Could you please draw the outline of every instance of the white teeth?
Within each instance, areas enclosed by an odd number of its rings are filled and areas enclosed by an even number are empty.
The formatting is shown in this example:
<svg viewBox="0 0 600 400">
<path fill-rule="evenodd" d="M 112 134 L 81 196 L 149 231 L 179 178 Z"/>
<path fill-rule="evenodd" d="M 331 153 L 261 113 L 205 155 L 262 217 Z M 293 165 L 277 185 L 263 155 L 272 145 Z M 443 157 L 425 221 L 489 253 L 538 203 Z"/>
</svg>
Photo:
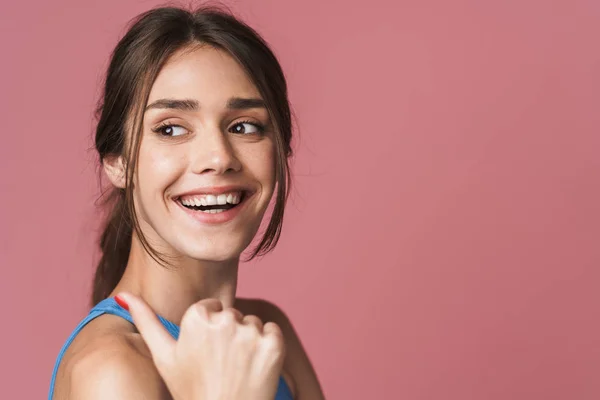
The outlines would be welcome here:
<svg viewBox="0 0 600 400">
<path fill-rule="evenodd" d="M 209 194 L 207 195 L 202 195 L 194 197 L 189 197 L 180 199 L 182 204 L 188 206 L 201 206 L 222 205 L 231 204 L 236 205 L 240 203 L 242 195 L 242 192 L 231 192 L 233 193 L 214 195 Z"/>
<path fill-rule="evenodd" d="M 209 210 L 202 210 L 202 212 L 207 213 L 218 213 L 226 211 L 222 209 L 211 209 Z"/>
<path fill-rule="evenodd" d="M 205 199 L 207 204 L 205 205 L 216 205 L 217 203 L 217 197 L 213 195 L 207 195 Z"/>
<path fill-rule="evenodd" d="M 228 204 L 227 203 L 227 195 L 225 194 L 221 194 L 217 196 L 217 204 L 222 205 Z"/>
</svg>

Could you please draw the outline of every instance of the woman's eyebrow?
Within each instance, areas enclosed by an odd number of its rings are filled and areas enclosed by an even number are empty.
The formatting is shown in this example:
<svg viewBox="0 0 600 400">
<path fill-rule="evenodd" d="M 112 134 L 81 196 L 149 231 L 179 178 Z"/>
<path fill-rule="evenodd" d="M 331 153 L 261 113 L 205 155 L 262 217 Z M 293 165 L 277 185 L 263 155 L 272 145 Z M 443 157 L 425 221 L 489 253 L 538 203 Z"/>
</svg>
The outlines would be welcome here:
<svg viewBox="0 0 600 400">
<path fill-rule="evenodd" d="M 259 98 L 243 98 L 235 97 L 230 99 L 227 103 L 227 108 L 232 109 L 240 109 L 261 108 L 267 108 L 263 100 Z"/>
<path fill-rule="evenodd" d="M 153 102 L 146 107 L 145 111 L 152 109 L 174 109 L 184 111 L 197 111 L 199 108 L 199 102 L 194 99 L 160 99 Z M 233 97 L 228 100 L 226 108 L 239 110 L 239 109 L 262 108 L 267 108 L 263 100 L 259 98 L 247 98 Z"/>
<path fill-rule="evenodd" d="M 197 100 L 191 99 L 181 99 L 183 100 L 175 99 L 159 99 L 148 105 L 145 109 L 146 112 L 150 109 L 175 109 L 185 111 L 195 111 L 199 109 L 199 104 Z"/>
</svg>

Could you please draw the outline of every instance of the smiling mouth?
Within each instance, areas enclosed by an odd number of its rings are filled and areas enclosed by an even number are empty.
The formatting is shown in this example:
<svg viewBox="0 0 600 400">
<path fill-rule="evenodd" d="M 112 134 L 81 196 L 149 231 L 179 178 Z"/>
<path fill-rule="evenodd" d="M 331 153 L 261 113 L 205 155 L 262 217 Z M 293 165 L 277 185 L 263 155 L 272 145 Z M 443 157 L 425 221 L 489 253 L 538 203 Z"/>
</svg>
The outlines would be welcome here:
<svg viewBox="0 0 600 400">
<path fill-rule="evenodd" d="M 247 197 L 247 191 L 242 191 L 240 195 L 239 202 L 235 203 L 232 203 L 228 200 L 226 204 L 194 205 L 190 201 L 186 201 L 185 205 L 181 198 L 177 198 L 176 200 L 181 206 L 186 208 L 190 210 L 202 212 L 207 213 L 220 213 L 238 207 L 243 204 Z"/>
</svg>

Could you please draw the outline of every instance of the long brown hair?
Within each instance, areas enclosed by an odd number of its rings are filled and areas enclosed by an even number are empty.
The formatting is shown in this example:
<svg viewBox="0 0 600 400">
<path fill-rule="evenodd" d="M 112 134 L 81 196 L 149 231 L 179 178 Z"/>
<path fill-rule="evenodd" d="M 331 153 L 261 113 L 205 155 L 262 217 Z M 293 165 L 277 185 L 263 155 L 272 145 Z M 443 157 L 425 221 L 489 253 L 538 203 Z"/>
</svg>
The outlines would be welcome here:
<svg viewBox="0 0 600 400">
<path fill-rule="evenodd" d="M 134 207 L 132 181 L 141 140 L 143 111 L 148 99 L 151 87 L 161 68 L 170 56 L 180 49 L 196 45 L 208 45 L 228 52 L 244 69 L 257 88 L 266 104 L 276 132 L 275 139 L 276 153 L 275 174 L 277 190 L 275 203 L 270 221 L 258 245 L 252 249 L 250 257 L 246 261 L 265 254 L 274 248 L 280 237 L 285 207 L 291 186 L 291 178 L 288 160 L 291 156 L 292 120 L 285 77 L 278 61 L 269 47 L 256 31 L 221 7 L 209 6 L 189 10 L 173 7 L 163 7 L 152 9 L 137 16 L 130 23 L 129 28 L 112 53 L 103 88 L 103 93 L 96 110 L 97 126 L 95 136 L 95 147 L 101 164 L 106 156 L 122 155 L 125 160 L 126 185 L 124 189 L 112 186 L 103 193 L 104 200 L 99 203 L 107 213 L 99 243 L 101 255 L 93 281 L 92 306 L 107 297 L 121 279 L 128 261 L 134 229 L 146 251 L 163 266 L 168 265 L 164 257 L 151 247 L 141 231 Z M 125 134 L 129 128 L 132 133 L 130 141 Z M 99 172 L 102 181 L 102 167 Z"/>
</svg>

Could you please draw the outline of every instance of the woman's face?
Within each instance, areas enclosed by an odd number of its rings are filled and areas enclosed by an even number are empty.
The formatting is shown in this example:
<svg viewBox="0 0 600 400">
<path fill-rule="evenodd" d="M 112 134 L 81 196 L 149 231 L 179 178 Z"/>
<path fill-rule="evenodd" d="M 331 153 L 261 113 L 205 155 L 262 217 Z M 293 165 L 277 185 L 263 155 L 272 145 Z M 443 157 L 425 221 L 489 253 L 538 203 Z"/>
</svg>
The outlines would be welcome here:
<svg viewBox="0 0 600 400">
<path fill-rule="evenodd" d="M 274 145 L 272 124 L 259 92 L 236 61 L 227 52 L 204 46 L 196 50 L 176 53 L 163 68 L 152 86 L 144 117 L 143 134 L 134 183 L 134 199 L 141 227 L 150 244 L 160 251 L 170 252 L 201 260 L 222 261 L 237 258 L 250 243 L 257 231 L 274 191 Z"/>
</svg>

